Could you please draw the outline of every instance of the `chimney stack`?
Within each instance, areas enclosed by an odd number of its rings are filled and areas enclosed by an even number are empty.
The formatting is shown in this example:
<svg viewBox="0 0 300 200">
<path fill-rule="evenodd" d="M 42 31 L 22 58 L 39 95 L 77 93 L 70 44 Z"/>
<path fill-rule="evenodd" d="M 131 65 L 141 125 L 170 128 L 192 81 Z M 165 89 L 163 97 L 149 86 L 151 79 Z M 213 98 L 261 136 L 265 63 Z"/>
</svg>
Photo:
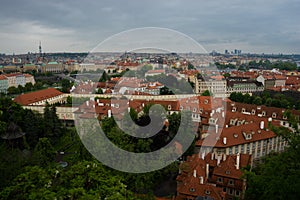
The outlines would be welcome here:
<svg viewBox="0 0 300 200">
<path fill-rule="evenodd" d="M 108 110 L 108 116 L 110 119 L 111 115 L 111 110 Z"/>
<path fill-rule="evenodd" d="M 237 154 L 236 165 L 236 169 L 239 169 L 240 161 L 240 153 Z"/>
<path fill-rule="evenodd" d="M 225 137 L 223 137 L 223 144 L 226 145 L 227 143 L 227 138 Z"/>
<path fill-rule="evenodd" d="M 196 178 L 197 177 L 196 170 L 193 171 L 193 176 Z"/>
<path fill-rule="evenodd" d="M 226 154 L 223 154 L 223 161 L 226 161 Z"/>
<path fill-rule="evenodd" d="M 264 121 L 261 121 L 260 124 L 260 129 L 264 129 Z"/>
<path fill-rule="evenodd" d="M 205 152 L 206 151 L 202 152 L 201 157 L 202 160 L 204 160 L 205 156 Z"/>
<path fill-rule="evenodd" d="M 214 153 L 211 153 L 211 160 L 214 160 Z"/>
<path fill-rule="evenodd" d="M 221 160 L 221 156 L 219 155 L 218 154 L 217 161 L 217 166 L 219 166 Z"/>
<path fill-rule="evenodd" d="M 217 135 L 218 131 L 218 123 L 215 127 L 216 133 Z"/>
<path fill-rule="evenodd" d="M 200 178 L 200 184 L 204 184 L 204 180 L 203 176 L 198 177 Z"/>
<path fill-rule="evenodd" d="M 209 176 L 209 164 L 207 162 L 206 167 L 206 177 L 208 180 Z"/>
</svg>

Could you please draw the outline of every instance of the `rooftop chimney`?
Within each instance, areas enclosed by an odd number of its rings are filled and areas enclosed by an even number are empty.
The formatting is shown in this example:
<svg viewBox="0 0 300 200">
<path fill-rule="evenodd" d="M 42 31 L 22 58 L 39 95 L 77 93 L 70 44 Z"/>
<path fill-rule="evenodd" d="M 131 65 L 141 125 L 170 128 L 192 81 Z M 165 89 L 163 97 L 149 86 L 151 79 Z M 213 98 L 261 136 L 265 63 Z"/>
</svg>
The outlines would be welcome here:
<svg viewBox="0 0 300 200">
<path fill-rule="evenodd" d="M 226 161 L 226 154 L 223 154 L 223 161 Z"/>
<path fill-rule="evenodd" d="M 260 129 L 264 129 L 264 121 L 261 121 L 260 124 Z"/>
<path fill-rule="evenodd" d="M 193 171 L 193 176 L 196 178 L 197 177 L 196 170 Z"/>
<path fill-rule="evenodd" d="M 108 116 L 110 119 L 111 115 L 111 110 L 108 110 Z"/>
<path fill-rule="evenodd" d="M 221 160 L 221 156 L 219 155 L 218 154 L 217 161 L 217 165 L 219 165 Z"/>
<path fill-rule="evenodd" d="M 227 143 L 227 138 L 225 136 L 223 139 L 223 144 L 226 145 Z"/>
<path fill-rule="evenodd" d="M 215 126 L 216 134 L 218 133 L 218 125 Z"/>
<path fill-rule="evenodd" d="M 204 180 L 203 176 L 198 177 L 200 178 L 200 184 L 204 184 Z"/>
<path fill-rule="evenodd" d="M 239 169 L 240 161 L 240 153 L 237 154 L 236 165 L 236 169 Z"/>
<path fill-rule="evenodd" d="M 204 160 L 205 156 L 205 151 L 201 153 L 201 159 Z"/>
<path fill-rule="evenodd" d="M 225 116 L 224 110 L 222 113 L 222 118 L 226 117 Z"/>
<path fill-rule="evenodd" d="M 208 180 L 209 176 L 209 164 L 207 162 L 206 167 L 206 177 Z"/>
<path fill-rule="evenodd" d="M 214 153 L 211 153 L 211 160 L 214 160 Z"/>
</svg>

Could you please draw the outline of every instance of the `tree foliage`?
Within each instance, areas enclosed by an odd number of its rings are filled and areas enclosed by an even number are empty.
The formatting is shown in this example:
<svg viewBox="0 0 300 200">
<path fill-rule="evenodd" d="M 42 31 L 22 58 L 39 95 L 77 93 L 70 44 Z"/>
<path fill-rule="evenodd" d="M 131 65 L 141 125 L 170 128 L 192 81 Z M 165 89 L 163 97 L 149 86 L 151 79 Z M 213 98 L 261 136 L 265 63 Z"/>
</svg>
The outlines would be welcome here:
<svg viewBox="0 0 300 200">
<path fill-rule="evenodd" d="M 300 109 L 300 104 L 294 100 L 294 99 L 279 93 L 273 94 L 272 97 L 268 91 L 265 91 L 260 94 L 255 94 L 251 96 L 248 93 L 244 94 L 235 92 L 231 93 L 229 98 L 233 101 L 238 102 L 250 104 L 260 105 L 264 105 L 272 107 L 285 108 L 289 109 L 293 108 Z"/>
<path fill-rule="evenodd" d="M 272 127 L 273 131 L 278 134 L 285 138 L 288 142 L 289 146 L 284 152 L 280 153 L 272 154 L 265 159 L 264 163 L 258 166 L 251 172 L 246 172 L 245 175 L 247 178 L 248 188 L 246 192 L 246 199 L 300 199 L 300 150 L 299 146 L 300 142 L 300 133 L 295 120 L 290 114 L 291 113 L 286 113 L 289 119 L 296 131 L 292 133 L 285 128 L 281 127 Z"/>
</svg>

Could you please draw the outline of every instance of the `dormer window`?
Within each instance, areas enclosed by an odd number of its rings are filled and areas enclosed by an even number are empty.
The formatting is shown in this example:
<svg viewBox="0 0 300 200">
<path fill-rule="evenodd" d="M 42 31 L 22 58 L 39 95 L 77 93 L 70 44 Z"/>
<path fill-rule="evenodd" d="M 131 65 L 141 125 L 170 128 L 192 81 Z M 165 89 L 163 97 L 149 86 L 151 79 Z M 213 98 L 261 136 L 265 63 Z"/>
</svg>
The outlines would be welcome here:
<svg viewBox="0 0 300 200">
<path fill-rule="evenodd" d="M 246 139 L 247 140 L 253 139 L 252 138 L 252 134 L 247 134 Z"/>
<path fill-rule="evenodd" d="M 198 110 L 195 108 L 193 108 L 193 112 L 196 112 Z"/>
<path fill-rule="evenodd" d="M 204 100 L 204 104 L 208 104 L 208 100 Z"/>
<path fill-rule="evenodd" d="M 233 107 L 232 110 L 232 112 L 236 112 L 236 107 Z"/>
<path fill-rule="evenodd" d="M 215 119 L 211 118 L 210 117 L 209 122 L 210 124 L 214 124 L 215 123 Z"/>
<path fill-rule="evenodd" d="M 255 115 L 255 111 L 256 110 L 252 109 L 251 114 L 254 115 Z"/>
<path fill-rule="evenodd" d="M 262 116 L 266 116 L 266 112 L 264 110 L 262 113 Z"/>
<path fill-rule="evenodd" d="M 272 114 L 272 118 L 276 118 L 276 113 L 274 111 Z"/>
<path fill-rule="evenodd" d="M 283 119 L 286 120 L 287 118 L 286 114 L 285 116 L 284 114 Z"/>
<path fill-rule="evenodd" d="M 171 105 L 168 105 L 168 110 L 171 110 Z"/>
<path fill-rule="evenodd" d="M 245 108 L 242 108 L 242 112 L 246 112 Z"/>
<path fill-rule="evenodd" d="M 205 194 L 209 195 L 211 193 L 209 192 L 211 191 L 207 190 L 206 189 Z"/>
<path fill-rule="evenodd" d="M 183 106 L 180 106 L 180 110 L 183 110 Z"/>
<path fill-rule="evenodd" d="M 195 192 L 195 189 L 194 188 L 190 188 L 190 192 Z"/>
<path fill-rule="evenodd" d="M 228 175 L 230 174 L 230 171 L 227 170 L 225 173 Z"/>
</svg>

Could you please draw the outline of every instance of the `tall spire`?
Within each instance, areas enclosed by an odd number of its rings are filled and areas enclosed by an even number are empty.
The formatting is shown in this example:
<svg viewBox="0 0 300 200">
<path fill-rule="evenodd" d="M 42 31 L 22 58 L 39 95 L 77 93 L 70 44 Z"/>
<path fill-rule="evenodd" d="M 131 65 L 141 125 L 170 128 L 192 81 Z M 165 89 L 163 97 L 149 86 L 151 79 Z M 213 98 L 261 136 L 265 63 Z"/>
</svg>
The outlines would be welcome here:
<svg viewBox="0 0 300 200">
<path fill-rule="evenodd" d="M 39 52 L 41 58 L 42 56 L 42 51 L 41 40 L 39 43 Z"/>
</svg>

